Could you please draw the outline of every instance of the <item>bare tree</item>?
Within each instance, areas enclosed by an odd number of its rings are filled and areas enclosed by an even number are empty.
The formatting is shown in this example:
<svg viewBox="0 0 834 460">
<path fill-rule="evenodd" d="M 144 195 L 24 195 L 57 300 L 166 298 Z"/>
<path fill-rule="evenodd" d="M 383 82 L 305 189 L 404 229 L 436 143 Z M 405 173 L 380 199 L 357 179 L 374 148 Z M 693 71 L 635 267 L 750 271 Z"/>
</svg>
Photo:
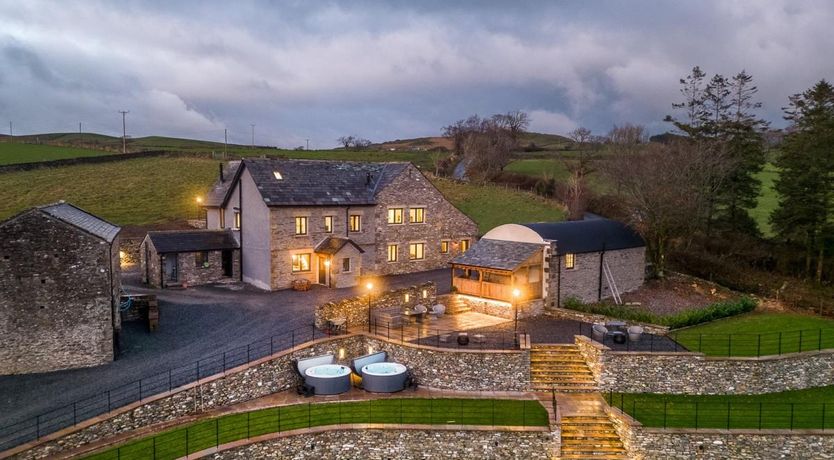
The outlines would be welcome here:
<svg viewBox="0 0 834 460">
<path fill-rule="evenodd" d="M 568 132 L 568 137 L 573 141 L 577 150 L 582 150 L 587 148 L 588 144 L 592 141 L 593 137 L 591 130 L 583 127 L 579 127 L 569 133 Z"/>
<path fill-rule="evenodd" d="M 646 241 L 648 254 L 655 276 L 664 277 L 667 253 L 674 241 L 688 240 L 697 231 L 708 206 L 710 196 L 723 181 L 729 169 L 726 154 L 714 143 L 702 143 L 681 141 L 668 144 L 650 144 L 642 151 L 635 154 L 618 153 L 605 162 L 603 173 L 621 183 L 622 198 L 627 219 Z"/>
<path fill-rule="evenodd" d="M 366 149 L 371 145 L 371 141 L 367 139 L 363 138 L 358 138 L 358 137 L 353 140 L 353 144 L 354 150 L 362 150 Z"/>
<path fill-rule="evenodd" d="M 470 134 L 480 132 L 482 127 L 483 120 L 477 115 L 473 115 L 465 119 L 459 120 L 443 128 L 442 131 L 443 136 L 452 140 L 453 144 L 453 154 L 461 157 L 464 153 L 464 143 L 466 139 Z"/>
<path fill-rule="evenodd" d="M 355 136 L 349 135 L 351 136 L 342 136 L 337 139 L 337 142 L 343 146 L 343 148 L 347 150 L 349 148 L 354 145 L 355 140 Z"/>
<path fill-rule="evenodd" d="M 619 126 L 615 125 L 609 133 L 606 139 L 608 144 L 618 151 L 627 150 L 632 153 L 648 142 L 648 135 L 644 126 L 627 123 Z"/>
<path fill-rule="evenodd" d="M 525 132 L 530 122 L 529 115 L 522 111 L 516 110 L 501 114 L 493 115 L 491 119 L 496 126 L 501 128 L 507 130 L 512 139 L 517 142 L 521 133 Z"/>
<path fill-rule="evenodd" d="M 467 136 L 463 147 L 467 177 L 483 181 L 490 179 L 500 173 L 509 162 L 511 153 L 515 143 L 507 130 L 502 128 L 491 120 L 483 120 L 479 132 L 471 133 Z"/>
</svg>

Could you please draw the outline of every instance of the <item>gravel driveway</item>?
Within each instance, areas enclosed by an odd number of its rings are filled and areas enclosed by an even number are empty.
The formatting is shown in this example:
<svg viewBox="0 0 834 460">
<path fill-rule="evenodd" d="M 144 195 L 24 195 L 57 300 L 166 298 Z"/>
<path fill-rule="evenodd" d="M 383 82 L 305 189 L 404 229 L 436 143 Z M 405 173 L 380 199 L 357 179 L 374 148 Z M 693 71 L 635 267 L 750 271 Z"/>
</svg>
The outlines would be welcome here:
<svg viewBox="0 0 834 460">
<path fill-rule="evenodd" d="M 225 287 L 206 286 L 182 290 L 157 291 L 134 286 L 126 286 L 127 291 L 133 293 L 156 293 L 160 302 L 161 316 L 160 331 L 150 334 L 142 324 L 128 322 L 123 329 L 123 351 L 114 363 L 96 367 L 30 375 L 0 376 L 0 426 L 32 417 L 46 411 L 150 375 L 193 362 L 197 359 L 295 329 L 312 325 L 315 305 L 364 293 L 362 288 L 330 289 L 317 286 L 306 292 L 291 291 L 265 292 L 248 287 L 235 291 Z M 382 278 L 377 289 L 389 289 L 408 286 L 434 280 L 441 295 L 450 291 L 450 272 L 446 269 Z M 130 276 L 126 276 L 124 282 L 129 284 Z"/>
</svg>

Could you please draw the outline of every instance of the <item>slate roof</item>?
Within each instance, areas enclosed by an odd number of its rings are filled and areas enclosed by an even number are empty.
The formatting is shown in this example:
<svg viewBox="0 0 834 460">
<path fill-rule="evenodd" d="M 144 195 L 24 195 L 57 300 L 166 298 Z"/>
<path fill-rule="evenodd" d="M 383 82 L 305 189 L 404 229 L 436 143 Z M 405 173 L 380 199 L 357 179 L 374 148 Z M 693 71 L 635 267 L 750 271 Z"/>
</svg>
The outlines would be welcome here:
<svg viewBox="0 0 834 460">
<path fill-rule="evenodd" d="M 536 253 L 542 251 L 542 244 L 489 239 L 482 238 L 467 251 L 453 259 L 451 263 L 456 264 L 510 271 L 514 270 Z"/>
<path fill-rule="evenodd" d="M 120 231 L 120 227 L 113 224 L 91 214 L 71 204 L 64 202 L 59 202 L 54 204 L 42 206 L 38 208 L 49 215 L 65 222 L 106 241 L 111 244 Z"/>
<path fill-rule="evenodd" d="M 390 183 L 410 165 L 406 162 L 375 163 L 322 160 L 254 159 L 243 159 L 243 165 L 250 173 L 267 206 L 314 206 L 337 205 L 375 205 L 377 193 Z M 281 173 L 281 180 L 275 177 L 275 172 Z"/>
<path fill-rule="evenodd" d="M 361 253 L 365 252 L 361 247 L 352 240 L 348 238 L 338 237 L 327 237 L 315 247 L 314 252 L 321 254 L 333 255 L 339 252 L 345 245 L 350 244 L 354 246 Z"/>
<path fill-rule="evenodd" d="M 230 230 L 183 230 L 179 231 L 156 231 L 148 232 L 148 236 L 156 250 L 158 254 L 168 253 L 191 252 L 228 249 L 239 249 L 240 245 Z"/>
<path fill-rule="evenodd" d="M 644 240 L 631 228 L 620 222 L 603 218 L 595 218 L 587 220 L 544 223 L 520 224 L 533 230 L 546 240 L 556 241 L 556 249 L 558 254 L 573 253 L 599 252 L 603 250 L 618 250 L 645 246 Z"/>
<path fill-rule="evenodd" d="M 230 161 L 224 164 L 223 165 L 223 180 L 221 181 L 219 177 L 206 197 L 205 206 L 210 207 L 221 207 L 230 188 L 233 183 L 241 163 L 241 161 L 237 161 Z"/>
</svg>

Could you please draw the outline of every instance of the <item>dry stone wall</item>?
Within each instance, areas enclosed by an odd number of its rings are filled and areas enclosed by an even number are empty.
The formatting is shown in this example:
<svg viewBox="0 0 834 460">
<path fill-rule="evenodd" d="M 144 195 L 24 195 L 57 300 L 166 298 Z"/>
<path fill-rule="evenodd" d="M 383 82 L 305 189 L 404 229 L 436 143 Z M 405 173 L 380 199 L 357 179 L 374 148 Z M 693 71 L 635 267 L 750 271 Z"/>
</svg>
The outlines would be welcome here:
<svg viewBox="0 0 834 460">
<path fill-rule="evenodd" d="M 544 460 L 549 459 L 548 450 L 551 440 L 549 433 L 534 432 L 401 430 L 344 430 L 292 436 L 245 446 L 217 453 L 210 457 L 216 460 L 271 459 L 305 459 L 318 460 L 367 459 L 371 460 L 444 458 L 467 459 L 515 459 Z"/>
<path fill-rule="evenodd" d="M 372 314 L 382 311 L 400 312 L 405 308 L 410 308 L 416 305 L 421 304 L 429 308 L 436 303 L 436 287 L 434 283 L 428 282 L 423 284 L 371 295 Z M 349 327 L 368 325 L 368 295 L 361 295 L 356 297 L 317 306 L 315 310 L 315 326 L 321 329 L 325 328 L 328 320 L 336 318 L 345 318 Z"/>
<path fill-rule="evenodd" d="M 452 302 L 459 302 L 472 310 L 476 312 L 506 319 L 514 319 L 515 309 L 511 303 L 495 301 L 465 295 L 453 294 L 453 298 Z M 542 299 L 531 300 L 519 302 L 517 307 L 519 319 L 537 316 L 543 313 L 545 308 L 545 301 Z"/>
<path fill-rule="evenodd" d="M 707 357 L 699 353 L 670 353 L 616 352 L 585 337 L 577 337 L 576 342 L 598 381 L 601 390 L 631 393 L 714 394 L 758 394 L 827 386 L 834 382 L 834 350 L 816 351 L 758 358 L 727 358 Z"/>
</svg>

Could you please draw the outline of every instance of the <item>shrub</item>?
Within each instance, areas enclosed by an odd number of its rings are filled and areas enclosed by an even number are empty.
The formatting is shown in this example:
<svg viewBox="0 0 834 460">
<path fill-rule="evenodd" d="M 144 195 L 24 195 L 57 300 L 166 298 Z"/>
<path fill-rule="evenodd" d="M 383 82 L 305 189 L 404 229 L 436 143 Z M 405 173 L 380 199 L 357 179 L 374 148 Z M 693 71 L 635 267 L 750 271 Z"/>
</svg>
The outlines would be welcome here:
<svg viewBox="0 0 834 460">
<path fill-rule="evenodd" d="M 683 311 L 673 315 L 665 316 L 658 315 L 649 311 L 616 305 L 604 304 L 584 304 L 576 298 L 567 298 L 562 306 L 568 309 L 607 316 L 620 319 L 667 326 L 671 329 L 677 329 L 736 315 L 752 311 L 758 304 L 753 298 L 745 296 L 732 301 L 714 303 L 702 309 Z"/>
</svg>

